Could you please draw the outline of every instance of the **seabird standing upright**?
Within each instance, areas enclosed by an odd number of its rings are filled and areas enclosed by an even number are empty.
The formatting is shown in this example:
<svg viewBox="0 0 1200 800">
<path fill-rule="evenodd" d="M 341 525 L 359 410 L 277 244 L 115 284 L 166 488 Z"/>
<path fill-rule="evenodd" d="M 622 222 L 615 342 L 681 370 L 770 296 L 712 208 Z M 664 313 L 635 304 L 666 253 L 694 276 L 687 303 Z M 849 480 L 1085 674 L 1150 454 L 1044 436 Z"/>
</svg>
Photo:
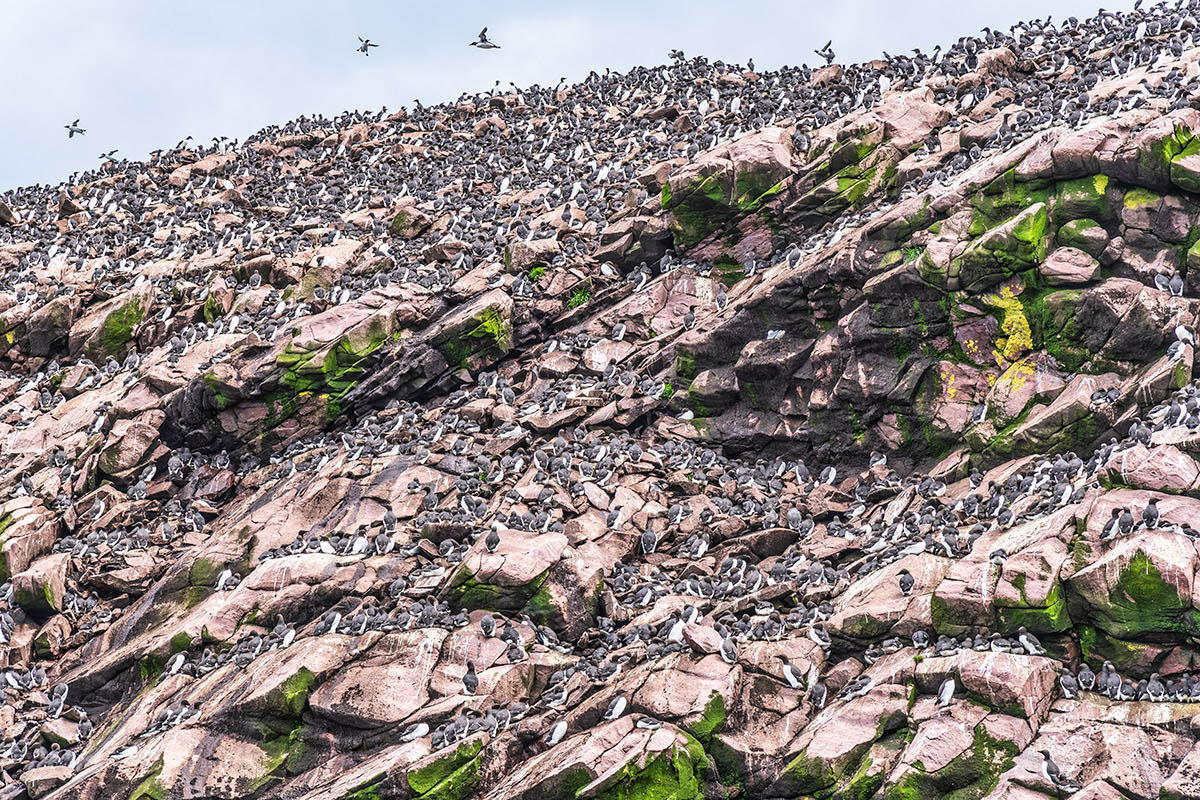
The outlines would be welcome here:
<svg viewBox="0 0 1200 800">
<path fill-rule="evenodd" d="M 479 681 L 473 662 L 467 662 L 467 670 L 462 679 L 463 686 L 466 694 L 470 695 L 474 695 L 478 689 Z"/>
</svg>

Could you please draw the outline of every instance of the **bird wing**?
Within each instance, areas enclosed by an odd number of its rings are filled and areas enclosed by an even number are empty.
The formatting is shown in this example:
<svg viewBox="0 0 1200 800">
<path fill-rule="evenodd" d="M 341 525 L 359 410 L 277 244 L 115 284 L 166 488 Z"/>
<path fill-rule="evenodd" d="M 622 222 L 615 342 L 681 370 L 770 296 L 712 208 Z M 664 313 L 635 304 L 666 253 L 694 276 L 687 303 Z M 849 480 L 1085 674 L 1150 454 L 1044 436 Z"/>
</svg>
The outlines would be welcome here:
<svg viewBox="0 0 1200 800">
<path fill-rule="evenodd" d="M 487 38 L 486 37 L 487 31 L 487 27 L 485 26 L 481 31 L 478 38 L 482 40 Z"/>
</svg>

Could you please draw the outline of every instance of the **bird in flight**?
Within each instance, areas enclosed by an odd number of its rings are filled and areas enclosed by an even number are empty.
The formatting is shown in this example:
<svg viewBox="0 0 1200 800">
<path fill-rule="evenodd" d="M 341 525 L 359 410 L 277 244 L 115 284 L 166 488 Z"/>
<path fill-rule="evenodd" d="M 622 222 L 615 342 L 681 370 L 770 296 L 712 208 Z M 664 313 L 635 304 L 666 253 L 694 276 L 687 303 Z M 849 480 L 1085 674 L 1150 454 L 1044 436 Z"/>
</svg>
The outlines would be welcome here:
<svg viewBox="0 0 1200 800">
<path fill-rule="evenodd" d="M 72 138 L 76 133 L 83 135 L 86 131 L 85 129 L 78 126 L 79 119 L 76 119 L 73 123 L 62 126 L 68 130 L 68 138 Z"/>
<path fill-rule="evenodd" d="M 831 48 L 831 39 L 820 49 L 813 52 L 824 58 L 827 65 L 833 63 L 836 57 L 835 53 Z"/>
<path fill-rule="evenodd" d="M 102 161 L 108 160 L 112 160 L 114 156 L 118 152 L 117 148 L 106 153 L 101 153 L 99 157 Z"/>
<path fill-rule="evenodd" d="M 484 27 L 479 33 L 476 41 L 469 44 L 480 49 L 498 49 L 501 47 L 487 38 L 487 27 Z"/>
<path fill-rule="evenodd" d="M 369 56 L 369 48 L 378 47 L 381 45 L 372 42 L 368 39 L 363 39 L 362 37 L 358 37 L 360 44 L 356 51 L 368 56 Z"/>
</svg>

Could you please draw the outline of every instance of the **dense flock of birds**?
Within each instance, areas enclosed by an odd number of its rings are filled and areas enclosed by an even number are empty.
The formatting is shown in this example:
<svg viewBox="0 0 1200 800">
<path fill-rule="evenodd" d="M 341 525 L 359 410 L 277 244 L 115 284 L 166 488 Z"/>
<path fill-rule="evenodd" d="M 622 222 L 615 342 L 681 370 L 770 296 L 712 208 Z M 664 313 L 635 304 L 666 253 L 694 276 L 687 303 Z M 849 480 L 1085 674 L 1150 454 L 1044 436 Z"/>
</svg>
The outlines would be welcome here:
<svg viewBox="0 0 1200 800">
<path fill-rule="evenodd" d="M 743 461 L 691 442 L 580 428 L 538 439 L 518 421 L 490 425 L 459 412 L 479 397 L 516 410 L 518 419 L 562 409 L 583 392 L 613 392 L 663 398 L 662 382 L 613 367 L 597 378 L 483 375 L 436 406 L 399 402 L 265 456 L 176 450 L 163 465 L 148 465 L 122 488 L 139 519 L 130 527 L 99 527 L 109 507 L 102 498 L 81 509 L 72 498 L 81 467 L 62 449 L 51 450 L 37 471 L 6 472 L 14 493 L 40 497 L 54 513 L 74 512 L 79 525 L 53 547 L 69 555 L 78 585 L 138 549 L 170 564 L 221 510 L 175 496 L 218 471 L 268 475 L 266 488 L 306 479 L 331 464 L 402 458 L 435 466 L 446 457 L 473 461 L 447 488 L 413 482 L 407 489 L 424 497 L 417 516 L 401 520 L 392 512 L 370 529 L 309 536 L 256 555 L 259 560 L 315 553 L 404 559 L 408 571 L 370 597 L 349 597 L 314 617 L 243 629 L 230 647 L 192 646 L 170 658 L 163 672 L 202 677 L 231 663 L 237 669 L 302 637 L 422 628 L 472 629 L 505 642 L 507 662 L 522 662 L 532 647 L 548 647 L 571 659 L 539 696 L 441 723 L 413 722 L 401 734 L 445 747 L 480 729 L 498 733 L 534 713 L 545 713 L 544 738 L 552 746 L 570 733 L 563 714 L 625 670 L 688 650 L 685 627 L 706 618 L 720 637 L 720 657 L 734 664 L 744 643 L 805 636 L 825 652 L 859 652 L 867 662 L 907 648 L 943 656 L 964 649 L 1039 654 L 1046 650 L 1029 631 L 948 637 L 925 632 L 865 644 L 837 638 L 824 626 L 851 582 L 914 554 L 964 558 L 985 533 L 1043 517 L 1075 502 L 1128 447 L 1196 419 L 1200 398 L 1193 383 L 1091 454 L 1045 457 L 997 482 L 972 472 L 969 491 L 948 499 L 946 483 L 924 474 L 899 475 L 877 454 L 866 472 L 808 468 L 802 459 Z M 0 228 L 0 244 L 33 243 L 0 278 L 0 288 L 29 310 L 76 291 L 95 301 L 149 283 L 168 361 L 175 364 L 191 346 L 225 333 L 274 340 L 285 322 L 355 298 L 377 286 L 411 282 L 439 292 L 514 242 L 556 237 L 562 247 L 551 267 L 585 258 L 613 217 L 654 201 L 635 179 L 647 167 L 676 156 L 690 157 L 766 125 L 794 124 L 796 149 L 806 153 L 815 129 L 878 103 L 884 92 L 933 85 L 936 98 L 960 112 L 921 148 L 929 168 L 901 189 L 908 197 L 1039 131 L 1141 106 L 1184 107 L 1199 85 L 1171 63 L 1196 43 L 1195 2 L 1061 21 L 1037 21 L 958 40 L 953 46 L 846 67 L 832 82 L 817 87 L 806 66 L 767 71 L 673 53 L 671 65 L 590 75 L 580 84 L 500 88 L 447 105 L 297 119 L 239 141 L 218 137 L 205 147 L 187 139 L 138 163 L 105 154 L 100 168 L 73 175 L 65 185 L 12 188 L 0 196 L 21 222 Z M 613 608 L 573 645 L 527 615 L 469 614 L 437 589 L 474 546 L 496 552 L 508 531 L 554 532 L 587 505 L 587 483 L 607 490 L 636 474 L 643 497 L 654 497 L 668 510 L 637 531 L 623 508 L 610 508 L 604 525 L 630 537 L 631 553 L 604 578 Z M 0 748 L 0 765 L 10 777 L 29 767 L 76 765 L 93 729 L 82 703 L 36 663 L 4 672 L 6 702 L 23 725 Z M 345 238 L 366 239 L 371 245 L 334 286 L 308 302 L 271 286 L 261 309 L 206 324 L 196 312 L 218 268 L 236 293 L 263 288 L 259 272 L 239 281 L 228 272 L 263 255 L 320 267 L 316 248 Z M 64 375 L 79 392 L 139 381 L 143 356 L 131 350 L 122 361 L 55 360 L 21 375 L 18 428 L 61 404 Z M 1062 675 L 1062 694 L 1098 691 L 1115 700 L 1191 700 L 1200 695 L 1195 676 L 1132 682 L 1105 664 L 1097 675 L 1086 665 Z M 992 139 L 963 153 L 945 145 L 967 112 L 1003 88 L 1014 94 Z M 343 216 L 366 208 L 390 208 L 407 197 L 446 223 L 425 237 L 393 237 L 383 216 L 357 226 Z M 82 588 L 63 599 L 75 640 L 104 631 L 123 610 L 101 591 Z M 1009 46 L 1024 66 L 1021 78 L 991 75 L 960 94 L 956 80 L 977 68 L 980 53 Z M 1106 541 L 1149 526 L 1195 533 L 1149 509 L 1118 509 L 1104 531 Z M 777 677 L 819 709 L 832 700 L 818 668 L 803 673 L 784 659 Z M 770 259 L 791 264 L 876 210 L 836 219 Z M 780 556 L 760 560 L 739 542 L 738 532 L 787 528 L 796 539 Z M 688 260 L 670 253 L 659 262 L 605 274 L 641 289 Z M 230 158 L 223 175 L 168 181 L 174 168 L 214 154 Z M 1099 83 L 1143 67 L 1158 77 L 1119 96 L 1092 97 Z M 138 739 L 153 736 L 202 712 L 184 701 L 163 708 Z M 0 590 L 0 639 L 7 642 L 23 616 L 9 583 Z M 77 723 L 74 742 L 44 744 L 39 728 L 60 716 Z M 79 285 L 38 280 L 53 263 L 71 265 L 87 279 Z M 846 507 L 839 513 L 814 513 L 807 500 L 825 485 Z M 682 608 L 653 624 L 635 621 L 666 597 L 683 598 Z M 431 546 L 413 533 L 428 524 L 469 530 Z M 322 170 L 298 174 L 280 150 L 286 143 Z M 460 256 L 437 262 L 426 248 L 449 240 L 464 243 Z M 616 696 L 603 714 L 610 720 L 636 708 L 636 698 Z M 844 539 L 834 555 L 813 558 L 810 541 Z M 862 675 L 840 689 L 843 699 L 869 692 L 871 679 Z M 498 458 L 484 443 L 508 435 L 521 443 Z M 584 349 L 595 340 L 563 336 L 545 348 Z M 214 591 L 234 589 L 242 577 L 227 568 L 215 580 Z M 111 408 L 100 406 L 90 430 L 100 434 L 111 425 Z M 165 259 L 179 266 L 150 279 L 139 268 Z M 685 473 L 700 493 L 686 497 L 668 477 Z M 539 287 L 528 281 L 510 287 L 518 302 L 536 295 Z M 369 145 L 329 136 L 361 125 Z M 468 664 L 462 691 L 475 694 L 480 677 Z M 952 678 L 939 690 L 939 703 L 951 704 L 957 690 Z M 882 517 L 900 497 L 906 510 L 890 524 Z M 147 496 L 156 479 L 166 485 L 167 499 Z M 495 49 L 484 28 L 472 46 Z M 913 576 L 899 573 L 901 592 L 913 591 Z M 660 721 L 639 713 L 638 726 L 656 728 Z M 85 134 L 77 120 L 66 127 L 70 137 Z M 475 129 L 486 115 L 503 123 Z M 115 757 L 137 753 L 132 740 Z M 674 119 L 646 112 L 669 107 Z M 830 43 L 817 54 L 834 62 Z M 377 44 L 359 39 L 364 56 Z"/>
</svg>

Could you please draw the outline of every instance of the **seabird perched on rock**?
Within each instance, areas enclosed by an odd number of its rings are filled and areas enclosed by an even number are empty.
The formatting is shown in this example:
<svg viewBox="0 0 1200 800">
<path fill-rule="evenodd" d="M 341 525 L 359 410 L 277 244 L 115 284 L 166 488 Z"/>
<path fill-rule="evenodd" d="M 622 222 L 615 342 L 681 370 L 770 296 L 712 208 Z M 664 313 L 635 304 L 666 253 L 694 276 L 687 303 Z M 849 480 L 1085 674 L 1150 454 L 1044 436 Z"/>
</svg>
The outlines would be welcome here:
<svg viewBox="0 0 1200 800">
<path fill-rule="evenodd" d="M 552 727 L 545 738 L 546 745 L 553 746 L 560 742 L 566 735 L 568 726 L 566 720 L 558 720 Z"/>
<path fill-rule="evenodd" d="M 1023 626 L 1018 628 L 1018 635 L 1017 639 L 1019 643 L 1029 655 L 1044 655 L 1046 651 L 1041 645 L 1038 639 Z"/>
<path fill-rule="evenodd" d="M 658 537 L 652 530 L 648 529 L 641 534 L 640 541 L 641 549 L 644 554 L 654 553 L 658 543 Z"/>
<path fill-rule="evenodd" d="M 775 656 L 783 662 L 782 673 L 785 680 L 792 689 L 803 689 L 805 685 L 805 676 L 795 665 L 791 663 L 788 656 L 783 654 Z"/>
<path fill-rule="evenodd" d="M 1152 497 L 1148 501 L 1147 505 L 1142 514 L 1142 521 L 1145 527 L 1153 529 L 1157 527 L 1160 515 L 1159 510 L 1156 503 L 1156 499 Z"/>
<path fill-rule="evenodd" d="M 408 726 L 400 735 L 400 741 L 405 743 L 414 741 L 423 737 L 429 733 L 430 729 L 429 725 L 423 722 L 419 722 Z"/>
<path fill-rule="evenodd" d="M 722 660 L 729 664 L 736 664 L 738 661 L 738 652 L 736 644 L 731 637 L 725 636 L 722 641 L 720 647 L 720 653 Z"/>
<path fill-rule="evenodd" d="M 825 684 L 818 680 L 811 687 L 808 694 L 808 699 L 816 710 L 823 709 L 827 699 L 828 690 Z"/>
<path fill-rule="evenodd" d="M 1063 694 L 1066 699 L 1075 699 L 1078 693 L 1079 685 L 1075 676 L 1070 673 L 1070 671 L 1064 669 L 1059 678 L 1059 684 Z"/>
<path fill-rule="evenodd" d="M 1042 749 L 1038 751 L 1043 757 L 1043 761 L 1041 769 L 1041 773 L 1044 779 L 1055 787 L 1067 793 L 1072 793 L 1081 788 L 1064 778 L 1058 766 L 1052 759 L 1048 750 Z"/>
<path fill-rule="evenodd" d="M 898 572 L 899 586 L 903 595 L 908 596 L 912 593 L 915 583 L 915 579 L 907 569 L 903 569 Z"/>
<path fill-rule="evenodd" d="M 480 49 L 499 49 L 500 46 L 489 40 L 487 36 L 487 27 L 484 27 L 478 35 L 476 40 L 469 44 Z"/>
<path fill-rule="evenodd" d="M 479 679 L 475 671 L 475 665 L 471 662 L 467 662 L 467 670 L 462 677 L 462 681 L 465 693 L 469 695 L 473 695 L 477 692 L 479 685 Z"/>
<path fill-rule="evenodd" d="M 954 677 L 950 676 L 943 681 L 939 688 L 937 698 L 937 703 L 939 707 L 945 708 L 949 706 L 953 700 L 953 697 L 956 690 L 956 683 Z"/>
<path fill-rule="evenodd" d="M 1096 675 L 1090 668 L 1086 662 L 1081 664 L 1077 677 L 1078 685 L 1082 688 L 1089 691 L 1095 687 L 1096 683 Z"/>
<path fill-rule="evenodd" d="M 602 718 L 607 721 L 615 720 L 623 714 L 628 704 L 626 698 L 622 695 L 616 695 L 610 702 Z"/>
</svg>

